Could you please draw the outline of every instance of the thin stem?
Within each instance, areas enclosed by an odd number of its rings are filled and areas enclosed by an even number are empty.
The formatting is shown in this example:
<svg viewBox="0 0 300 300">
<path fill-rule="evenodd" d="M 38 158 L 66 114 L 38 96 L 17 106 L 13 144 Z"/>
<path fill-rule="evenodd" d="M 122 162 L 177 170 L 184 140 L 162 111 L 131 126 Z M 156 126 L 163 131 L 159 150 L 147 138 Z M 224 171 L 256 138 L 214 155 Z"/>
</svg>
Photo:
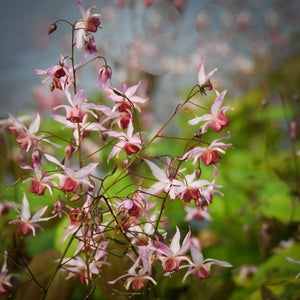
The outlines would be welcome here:
<svg viewBox="0 0 300 300">
<path fill-rule="evenodd" d="M 52 283 L 58 272 L 61 267 L 62 262 L 73 241 L 77 233 L 81 227 L 79 225 L 79 227 L 76 231 L 71 237 L 70 240 L 67 245 L 57 265 L 55 270 L 49 280 L 47 285 L 45 289 L 44 296 L 43 294 L 42 300 L 45 300 L 47 296 L 48 291 Z"/>
<path fill-rule="evenodd" d="M 199 91 L 194 92 L 195 88 L 196 88 L 200 87 L 196 84 L 191 90 L 188 96 L 185 101 L 177 106 L 174 112 L 162 126 L 152 138 L 137 152 L 135 156 L 127 165 L 117 176 L 112 182 L 106 189 L 107 192 L 118 180 L 123 174 L 134 162 L 145 149 L 151 144 L 152 144 L 155 139 L 160 136 L 161 133 L 167 126 L 177 114 L 189 100 L 195 96 Z"/>
</svg>

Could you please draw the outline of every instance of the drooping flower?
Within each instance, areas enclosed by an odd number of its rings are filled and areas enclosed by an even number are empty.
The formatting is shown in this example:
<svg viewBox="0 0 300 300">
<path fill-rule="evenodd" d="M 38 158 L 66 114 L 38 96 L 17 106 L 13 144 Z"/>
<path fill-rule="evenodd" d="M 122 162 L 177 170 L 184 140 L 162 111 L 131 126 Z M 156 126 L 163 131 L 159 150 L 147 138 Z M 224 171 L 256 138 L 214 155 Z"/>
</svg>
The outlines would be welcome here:
<svg viewBox="0 0 300 300">
<path fill-rule="evenodd" d="M 85 284 L 88 285 L 89 283 L 89 279 L 93 279 L 99 276 L 100 268 L 99 262 L 97 265 L 97 262 L 93 260 L 93 261 L 89 263 L 89 267 L 87 270 L 87 264 L 80 256 L 76 256 L 72 258 L 64 258 L 62 262 L 63 268 L 62 270 L 70 272 L 66 279 L 73 278 L 71 277 L 77 276 L 78 280 L 81 284 Z M 89 273 L 88 275 L 88 271 L 89 269 Z"/>
<path fill-rule="evenodd" d="M 35 229 L 36 227 L 42 229 L 42 227 L 38 224 L 36 223 L 43 221 L 47 221 L 57 216 L 55 215 L 50 217 L 42 218 L 41 219 L 42 215 L 46 212 L 48 206 L 46 206 L 41 209 L 37 212 L 31 217 L 31 214 L 28 200 L 25 193 L 24 192 L 22 204 L 22 208 L 21 212 L 15 204 L 14 208 L 17 213 L 19 213 L 18 218 L 19 216 L 20 220 L 13 220 L 9 223 L 17 223 L 17 231 L 23 235 L 26 236 L 31 234 L 32 233 L 34 237 L 35 235 Z"/>
<path fill-rule="evenodd" d="M 49 67 L 45 70 L 37 69 L 33 69 L 34 73 L 38 75 L 44 75 L 47 77 L 43 80 L 42 84 L 49 80 L 51 80 L 50 89 L 53 90 L 56 88 L 62 90 L 66 90 L 72 83 L 73 79 L 72 68 L 71 68 L 67 65 L 65 57 L 61 56 L 60 60 L 58 64 L 55 64 Z"/>
<path fill-rule="evenodd" d="M 184 208 L 187 213 L 186 217 L 185 215 L 185 220 L 189 222 L 193 220 L 201 220 L 205 219 L 209 221 L 211 220 L 211 217 L 209 213 L 208 212 L 206 207 L 193 207 L 185 206 Z"/>
<path fill-rule="evenodd" d="M 42 171 L 38 168 L 32 168 L 29 166 L 21 166 L 21 168 L 25 169 L 29 169 L 33 171 L 35 175 L 35 177 L 30 177 L 22 181 L 24 183 L 31 182 L 31 184 L 29 188 L 29 191 L 38 195 L 44 195 L 44 194 L 47 188 L 52 196 L 53 193 L 52 187 L 57 185 L 57 183 L 52 180 L 55 176 L 50 175 L 48 177 L 46 172 L 40 172 Z"/>
<path fill-rule="evenodd" d="M 158 241 L 154 243 L 157 248 L 157 257 L 162 263 L 163 268 L 164 272 L 171 272 L 178 271 L 180 265 L 183 260 L 187 261 L 191 263 L 190 259 L 184 255 L 189 249 L 191 232 L 189 231 L 183 241 L 180 248 L 180 232 L 178 227 L 176 225 L 176 232 L 173 237 L 169 248 L 164 242 Z"/>
<path fill-rule="evenodd" d="M 140 109 L 137 104 L 137 103 L 141 103 L 141 104 L 145 103 L 148 99 L 143 98 L 139 96 L 136 96 L 135 94 L 140 84 L 140 81 L 139 83 L 133 86 L 126 88 L 128 87 L 124 84 L 121 92 L 115 88 L 111 87 L 107 87 L 106 90 L 108 94 L 108 96 L 115 104 L 113 108 L 113 110 L 117 110 L 121 112 L 131 111 L 132 108 L 136 108 L 139 112 L 141 110 Z"/>
<path fill-rule="evenodd" d="M 69 91 L 65 91 L 66 96 L 70 106 L 66 105 L 60 105 L 55 107 L 54 110 L 58 109 L 59 108 L 64 108 L 66 112 L 66 119 L 71 122 L 74 123 L 82 123 L 84 116 L 88 113 L 92 114 L 95 118 L 97 118 L 97 114 L 95 114 L 92 110 L 92 109 L 97 110 L 101 110 L 103 106 L 100 106 L 90 102 L 89 103 L 84 94 L 84 90 L 82 89 L 77 92 L 73 99 L 72 99 L 71 95 Z"/>
<path fill-rule="evenodd" d="M 112 75 L 112 70 L 109 66 L 105 65 L 104 65 L 99 69 L 98 76 L 98 83 L 102 88 L 106 87 L 107 81 L 111 79 Z"/>
<path fill-rule="evenodd" d="M 65 174 L 53 174 L 53 177 L 55 177 L 59 178 L 60 182 L 60 189 L 64 191 L 76 193 L 76 192 L 81 184 L 86 184 L 90 187 L 91 183 L 88 179 L 88 176 L 91 175 L 98 165 L 98 163 L 91 163 L 82 168 L 77 170 L 70 168 L 67 167 L 62 164 L 54 157 L 48 154 L 44 154 L 47 160 L 57 165 L 63 170 Z"/>
<path fill-rule="evenodd" d="M 226 144 L 219 141 L 221 140 L 230 138 L 230 134 L 229 136 L 222 137 L 213 141 L 208 147 L 196 147 L 191 150 L 187 152 L 182 156 L 181 160 L 189 159 L 193 159 L 193 164 L 194 164 L 199 160 L 203 161 L 203 163 L 207 166 L 211 164 L 216 164 L 220 162 L 221 157 L 219 153 L 225 154 L 225 149 L 230 147 L 233 145 L 231 144 Z"/>
<path fill-rule="evenodd" d="M 120 276 L 114 280 L 107 283 L 112 284 L 113 284 L 122 278 L 126 277 L 130 277 L 125 281 L 125 288 L 128 290 L 131 286 L 133 290 L 138 291 L 146 288 L 149 280 L 155 285 L 158 283 L 153 279 L 153 278 L 148 264 L 144 263 L 145 261 L 140 255 L 138 258 L 132 266 L 128 271 L 129 272 Z"/>
<path fill-rule="evenodd" d="M 154 177 L 159 181 L 155 183 L 148 189 L 147 188 L 147 192 L 151 194 L 157 194 L 161 192 L 163 192 L 168 193 L 171 199 L 175 199 L 177 194 L 176 193 L 176 187 L 181 185 L 179 184 L 181 184 L 175 177 L 175 172 L 173 168 L 168 163 L 168 168 L 165 170 L 160 169 L 157 165 L 152 162 L 148 160 L 144 159 L 150 168 Z"/>
<path fill-rule="evenodd" d="M 61 146 L 51 142 L 47 139 L 44 138 L 46 134 L 38 135 L 37 134 L 39 130 L 40 122 L 40 116 L 37 112 L 36 116 L 28 128 L 18 119 L 13 116 L 14 115 L 9 114 L 10 119 L 12 123 L 11 127 L 19 134 L 16 140 L 20 145 L 21 149 L 26 150 L 27 153 L 31 148 L 36 147 L 36 146 L 39 141 L 43 141 L 49 143 L 54 146 L 58 148 L 62 147 Z"/>
<path fill-rule="evenodd" d="M 2 296 L 6 295 L 12 290 L 13 286 L 12 282 L 11 281 L 13 276 L 15 276 L 15 274 L 8 274 L 7 261 L 7 255 L 8 255 L 6 251 L 4 251 L 4 260 L 2 268 L 0 274 L 0 296 Z"/>
<path fill-rule="evenodd" d="M 207 131 L 207 127 L 211 127 L 214 131 L 219 132 L 221 131 L 221 129 L 229 124 L 229 121 L 225 115 L 226 110 L 227 111 L 231 110 L 233 109 L 228 106 L 221 107 L 225 95 L 227 91 L 225 90 L 221 93 L 220 93 L 216 91 L 217 97 L 216 97 L 214 102 L 211 107 L 211 113 L 209 114 L 205 114 L 199 117 L 192 119 L 188 122 L 189 124 L 194 125 L 198 124 L 200 122 L 204 121 L 206 122 L 202 125 L 201 130 L 202 134 L 206 132 Z"/>
<path fill-rule="evenodd" d="M 89 36 L 88 37 L 88 32 L 92 32 L 94 33 L 97 31 L 100 24 L 101 23 L 99 17 L 102 15 L 98 14 L 92 14 L 91 11 L 95 6 L 91 7 L 85 11 L 83 7 L 83 0 L 76 0 L 77 9 L 81 15 L 82 19 L 76 22 L 75 27 L 75 35 L 76 45 L 77 49 L 81 49 L 84 43 L 88 40 Z"/>
<path fill-rule="evenodd" d="M 225 261 L 221 261 L 209 258 L 208 259 L 204 259 L 202 253 L 199 248 L 192 244 L 191 246 L 190 244 L 190 249 L 192 258 L 192 262 L 190 266 L 182 266 L 185 267 L 189 267 L 189 270 L 188 270 L 183 278 L 183 283 L 186 279 L 188 275 L 193 275 L 200 281 L 211 276 L 211 266 L 215 264 L 216 265 L 224 267 L 232 267 L 232 265 Z"/>
<path fill-rule="evenodd" d="M 118 158 L 118 156 L 121 150 L 123 150 L 129 155 L 136 153 L 140 150 L 142 146 L 142 142 L 139 136 L 139 133 L 133 134 L 133 125 L 130 121 L 127 130 L 127 134 L 123 132 L 111 131 L 107 131 L 106 134 L 113 137 L 117 138 L 119 141 L 113 148 L 108 158 L 108 160 L 112 158 L 115 154 Z"/>
</svg>

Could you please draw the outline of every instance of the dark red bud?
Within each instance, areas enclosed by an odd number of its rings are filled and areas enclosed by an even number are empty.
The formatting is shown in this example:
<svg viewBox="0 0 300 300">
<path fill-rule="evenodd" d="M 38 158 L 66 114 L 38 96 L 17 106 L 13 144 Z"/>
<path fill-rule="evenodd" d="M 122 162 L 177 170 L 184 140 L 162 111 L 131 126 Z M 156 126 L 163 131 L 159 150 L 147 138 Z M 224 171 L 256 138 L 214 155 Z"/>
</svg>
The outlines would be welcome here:
<svg viewBox="0 0 300 300">
<path fill-rule="evenodd" d="M 48 33 L 49 35 L 53 33 L 55 30 L 56 32 L 57 26 L 56 24 L 51 24 L 49 28 Z"/>
</svg>

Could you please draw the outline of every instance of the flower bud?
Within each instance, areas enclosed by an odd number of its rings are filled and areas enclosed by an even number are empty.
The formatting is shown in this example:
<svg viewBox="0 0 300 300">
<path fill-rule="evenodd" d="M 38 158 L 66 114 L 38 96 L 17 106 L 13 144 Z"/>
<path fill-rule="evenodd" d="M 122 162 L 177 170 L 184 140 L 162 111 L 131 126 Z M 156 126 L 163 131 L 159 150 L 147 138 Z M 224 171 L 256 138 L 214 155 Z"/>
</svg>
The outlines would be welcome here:
<svg viewBox="0 0 300 300">
<path fill-rule="evenodd" d="M 166 174 L 167 176 L 170 180 L 175 178 L 175 173 L 174 168 L 170 167 L 169 166 L 166 170 Z"/>
<path fill-rule="evenodd" d="M 99 69 L 98 78 L 98 83 L 101 87 L 105 87 L 107 83 L 107 81 L 111 79 L 112 75 L 112 70 L 109 66 L 105 65 L 104 65 Z"/>
<path fill-rule="evenodd" d="M 196 178 L 199 179 L 201 175 L 201 171 L 202 172 L 200 168 L 197 168 L 195 171 Z"/>
<path fill-rule="evenodd" d="M 125 170 L 127 171 L 125 172 L 130 173 L 133 171 L 129 168 L 128 168 L 127 167 L 128 165 L 131 161 L 131 159 L 129 158 L 125 158 L 122 163 L 123 168 L 125 169 L 126 167 L 127 169 Z"/>
<path fill-rule="evenodd" d="M 42 154 L 40 150 L 39 149 L 35 149 L 32 153 L 32 163 L 34 168 L 36 168 L 40 166 L 41 164 Z"/>
<path fill-rule="evenodd" d="M 55 30 L 56 32 L 57 26 L 56 24 L 51 24 L 49 28 L 48 33 L 49 35 L 53 33 Z"/>
</svg>

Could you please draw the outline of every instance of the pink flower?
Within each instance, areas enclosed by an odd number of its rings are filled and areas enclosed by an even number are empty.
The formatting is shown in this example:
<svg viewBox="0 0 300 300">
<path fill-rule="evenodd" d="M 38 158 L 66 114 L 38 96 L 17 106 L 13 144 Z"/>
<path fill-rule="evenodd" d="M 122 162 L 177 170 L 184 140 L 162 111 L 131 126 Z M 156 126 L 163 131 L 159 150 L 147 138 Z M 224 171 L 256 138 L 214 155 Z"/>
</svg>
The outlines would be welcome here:
<svg viewBox="0 0 300 300">
<path fill-rule="evenodd" d="M 71 122 L 74 123 L 82 123 L 83 119 L 84 116 L 88 113 L 92 114 L 96 119 L 98 117 L 97 116 L 91 109 L 99 110 L 99 106 L 93 103 L 88 102 L 85 96 L 84 95 L 84 90 L 79 90 L 76 94 L 72 100 L 71 94 L 67 91 L 65 91 L 65 93 L 67 97 L 67 99 L 70 104 L 70 106 L 64 105 L 60 105 L 54 108 L 54 110 L 58 109 L 59 108 L 64 108 L 66 112 L 66 119 Z"/>
<path fill-rule="evenodd" d="M 13 276 L 16 276 L 13 274 L 8 274 L 7 263 L 7 257 L 8 255 L 6 251 L 4 251 L 4 260 L 0 275 L 0 296 L 6 295 L 7 294 L 12 290 L 13 286 L 11 280 Z"/>
<path fill-rule="evenodd" d="M 54 157 L 48 154 L 44 154 L 47 160 L 57 165 L 63 170 L 65 174 L 55 174 L 51 176 L 55 177 L 54 176 L 59 178 L 60 182 L 60 189 L 64 191 L 76 193 L 78 189 L 81 184 L 86 184 L 89 186 L 93 185 L 88 180 L 88 176 L 92 174 L 92 173 L 96 168 L 98 164 L 99 163 L 91 163 L 84 167 L 78 170 L 75 170 L 71 168 L 69 168 L 63 165 Z"/>
<path fill-rule="evenodd" d="M 51 217 L 43 218 L 40 217 L 46 212 L 48 206 L 46 206 L 37 212 L 31 217 L 30 209 L 28 201 L 25 192 L 24 194 L 22 204 L 22 208 L 21 213 L 19 210 L 17 206 L 14 206 L 15 211 L 20 214 L 17 216 L 21 219 L 19 220 L 14 220 L 9 223 L 17 223 L 17 231 L 23 235 L 26 236 L 32 233 L 34 237 L 35 235 L 35 228 L 37 227 L 41 229 L 42 229 L 40 225 L 36 223 L 43 221 L 47 221 L 57 216 L 55 215 Z"/>
<path fill-rule="evenodd" d="M 93 279 L 99 276 L 100 268 L 100 264 L 95 261 L 90 262 L 89 265 L 89 276 L 88 273 L 87 264 L 80 256 L 76 256 L 73 258 L 64 258 L 62 262 L 63 268 L 62 270 L 70 272 L 66 279 L 68 279 L 72 277 L 77 276 L 78 280 L 81 284 L 85 284 L 88 285 L 89 283 L 89 278 Z"/>
<path fill-rule="evenodd" d="M 201 208 L 197 207 L 193 207 L 185 206 L 184 208 L 187 213 L 185 220 L 189 222 L 193 220 L 200 220 L 205 219 L 209 221 L 211 220 L 211 217 L 208 212 L 206 207 Z"/>
<path fill-rule="evenodd" d="M 177 226 L 176 227 L 176 232 L 172 239 L 171 243 L 169 247 L 162 242 L 158 241 L 155 244 L 157 248 L 157 254 L 158 258 L 162 263 L 163 268 L 164 272 L 171 272 L 178 271 L 180 265 L 183 260 L 187 261 L 191 263 L 190 259 L 186 256 L 184 254 L 189 250 L 191 232 L 189 231 L 184 239 L 181 248 L 180 245 L 180 232 Z"/>
<path fill-rule="evenodd" d="M 48 80 L 52 80 L 50 87 L 51 90 L 58 89 L 63 90 L 67 89 L 72 82 L 73 81 L 73 77 L 72 70 L 66 63 L 66 59 L 61 55 L 61 59 L 60 59 L 59 63 L 51 66 L 45 70 L 37 69 L 33 69 L 34 73 L 38 74 L 39 75 L 45 75 L 46 77 L 43 83 Z"/>
<path fill-rule="evenodd" d="M 9 116 L 13 124 L 13 125 L 10 126 L 19 133 L 19 134 L 16 140 L 20 145 L 21 149 L 26 150 L 26 153 L 27 152 L 34 147 L 35 147 L 38 142 L 42 140 L 51 144 L 56 147 L 60 147 L 60 146 L 51 142 L 47 139 L 44 138 L 45 135 L 37 135 L 38 131 L 39 131 L 40 121 L 40 116 L 37 112 L 36 116 L 28 128 L 19 120 L 12 115 L 10 113 Z"/>
<path fill-rule="evenodd" d="M 42 173 L 38 166 L 32 168 L 31 166 L 23 165 L 20 164 L 20 168 L 30 170 L 35 173 L 35 177 L 29 177 L 29 178 L 22 181 L 24 183 L 31 182 L 31 184 L 29 188 L 29 191 L 38 195 L 44 195 L 46 189 L 48 188 L 49 191 L 51 195 L 53 194 L 52 187 L 53 186 L 57 186 L 57 184 L 51 179 L 56 176 L 47 176 L 47 172 Z"/>
<path fill-rule="evenodd" d="M 201 63 L 198 75 L 198 80 L 199 86 L 204 88 L 204 89 L 209 91 L 213 89 L 213 87 L 210 80 L 212 76 L 217 70 L 217 68 L 215 68 L 210 72 L 206 75 L 205 73 L 204 64 L 205 62 L 203 58 L 201 59 Z"/>
<path fill-rule="evenodd" d="M 200 281 L 211 276 L 211 270 L 210 272 L 211 267 L 213 264 L 224 267 L 232 267 L 232 265 L 227 262 L 208 258 L 208 259 L 203 260 L 203 255 L 199 249 L 195 245 L 191 245 L 190 247 L 192 259 L 193 261 L 190 266 L 182 266 L 185 267 L 189 267 L 189 269 L 186 273 L 183 279 L 183 283 L 186 280 L 187 276 L 191 275 L 192 274 L 193 275 Z"/>
<path fill-rule="evenodd" d="M 195 164 L 198 160 L 202 160 L 206 166 L 213 164 L 219 163 L 221 157 L 219 153 L 225 154 L 225 149 L 232 146 L 232 144 L 226 144 L 218 141 L 225 139 L 229 139 L 230 135 L 214 140 L 209 146 L 210 147 L 196 147 L 193 149 L 187 152 L 182 156 L 181 160 L 190 159 L 194 159 L 193 164 Z"/>
<path fill-rule="evenodd" d="M 210 127 L 217 132 L 221 131 L 221 129 L 229 124 L 229 120 L 225 117 L 225 112 L 233 109 L 227 106 L 223 107 L 221 107 L 224 97 L 227 91 L 226 90 L 221 93 L 216 92 L 217 96 L 214 102 L 211 107 L 211 113 L 209 114 L 205 114 L 199 117 L 197 117 L 189 121 L 189 124 L 194 125 L 200 123 L 198 122 L 206 121 L 202 126 L 201 132 L 204 133 L 207 131 L 207 127 Z"/>
<path fill-rule="evenodd" d="M 112 70 L 109 66 L 105 65 L 104 65 L 99 69 L 98 78 L 98 84 L 102 87 L 104 88 L 106 85 L 108 80 L 110 80 L 112 76 Z"/>
<path fill-rule="evenodd" d="M 133 290 L 138 291 L 146 288 L 149 280 L 155 285 L 157 284 L 156 282 L 151 276 L 149 265 L 145 263 L 144 259 L 140 256 L 138 258 L 132 266 L 128 271 L 128 273 L 120 276 L 114 280 L 107 283 L 112 284 L 113 284 L 122 278 L 126 277 L 130 277 L 126 280 L 124 287 L 128 290 L 131 286 Z"/>
<path fill-rule="evenodd" d="M 194 180 L 196 177 L 196 172 L 191 173 L 193 174 L 186 175 L 184 176 L 184 180 L 177 186 L 176 187 L 176 195 L 181 198 L 183 202 L 189 202 L 193 199 L 195 201 L 195 205 L 199 206 L 199 199 L 202 197 L 208 197 L 207 192 L 208 187 L 214 184 L 212 184 L 212 183 L 207 180 L 202 179 L 200 180 Z"/>
<path fill-rule="evenodd" d="M 169 167 L 165 170 L 160 169 L 159 167 L 152 162 L 148 160 L 144 159 L 150 168 L 154 177 L 159 181 L 155 183 L 148 189 L 147 188 L 147 193 L 153 194 L 157 194 L 161 192 L 163 192 L 168 193 L 171 199 L 175 199 L 176 197 L 176 187 L 181 185 L 180 181 L 176 180 L 174 174 L 174 169 L 169 164 L 168 162 Z"/>
<path fill-rule="evenodd" d="M 113 137 L 115 137 L 120 140 L 119 141 L 113 148 L 108 158 L 108 160 L 112 158 L 112 157 L 116 155 L 118 157 L 120 151 L 123 150 L 129 155 L 136 153 L 141 149 L 142 143 L 138 133 L 137 133 L 133 135 L 133 127 L 132 122 L 129 122 L 129 124 L 127 130 L 127 134 L 123 133 L 124 132 L 111 131 L 107 131 L 106 134 Z"/>
<path fill-rule="evenodd" d="M 124 83 L 123 87 L 121 92 L 116 89 L 111 87 L 105 88 L 108 93 L 108 97 L 113 101 L 116 103 L 113 109 L 114 110 L 118 109 L 120 113 L 121 112 L 124 112 L 129 111 L 133 108 L 135 108 L 140 111 L 139 107 L 135 104 L 138 103 L 144 103 L 149 99 L 145 99 L 141 97 L 135 95 L 136 91 L 140 84 L 140 82 L 136 85 L 132 86 L 128 88 Z"/>
<path fill-rule="evenodd" d="M 77 21 L 75 25 L 75 35 L 76 45 L 77 49 L 81 49 L 83 45 L 83 42 L 88 40 L 88 32 L 93 32 L 93 33 L 97 31 L 100 24 L 101 23 L 99 19 L 100 14 L 91 14 L 91 9 L 95 8 L 95 6 L 91 7 L 85 11 L 83 7 L 83 1 L 81 0 L 76 0 L 77 7 L 80 14 L 81 14 L 82 20 Z"/>
</svg>

